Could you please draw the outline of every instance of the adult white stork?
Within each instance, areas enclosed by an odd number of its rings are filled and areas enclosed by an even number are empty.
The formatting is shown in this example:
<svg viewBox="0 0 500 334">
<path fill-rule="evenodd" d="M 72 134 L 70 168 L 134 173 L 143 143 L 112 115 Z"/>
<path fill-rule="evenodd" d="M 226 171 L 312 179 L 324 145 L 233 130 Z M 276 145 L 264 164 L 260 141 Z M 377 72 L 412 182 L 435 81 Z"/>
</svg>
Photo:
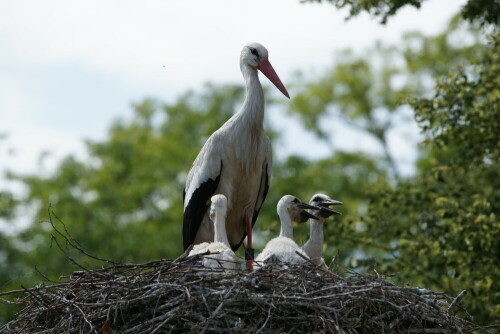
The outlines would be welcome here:
<svg viewBox="0 0 500 334">
<path fill-rule="evenodd" d="M 309 218 L 316 219 L 317 218 L 304 209 L 309 209 L 320 210 L 320 208 L 303 203 L 297 198 L 291 195 L 284 195 L 277 204 L 277 210 L 281 223 L 281 228 L 279 236 L 270 240 L 260 254 L 255 259 L 257 263 L 275 260 L 288 263 L 303 263 L 307 261 L 295 253 L 298 251 L 306 258 L 308 257 L 305 252 L 300 249 L 293 239 L 293 228 L 292 223 L 293 221 L 301 223 L 306 222 Z"/>
<path fill-rule="evenodd" d="M 183 240 L 184 250 L 191 245 L 213 240 L 214 232 L 208 213 L 209 199 L 215 194 L 222 194 L 226 196 L 228 203 L 226 223 L 227 238 L 233 250 L 238 250 L 248 232 L 250 237 L 247 243 L 251 244 L 251 231 L 267 193 L 271 174 L 272 157 L 271 144 L 263 129 L 264 109 L 264 95 L 258 76 L 258 69 L 289 99 L 289 94 L 269 62 L 267 49 L 259 43 L 251 43 L 244 47 L 240 56 L 240 66 L 246 85 L 246 95 L 242 108 L 215 132 L 209 138 L 198 155 L 188 175 L 184 195 Z"/>
<path fill-rule="evenodd" d="M 213 223 L 214 229 L 214 237 L 213 242 L 205 242 L 195 245 L 189 253 L 189 256 L 200 254 L 209 253 L 203 257 L 203 265 L 207 267 L 217 268 L 220 267 L 228 269 L 234 269 L 236 264 L 236 256 L 229 244 L 227 237 L 225 224 L 227 211 L 227 200 L 225 196 L 220 194 L 212 196 L 209 216 Z"/>
<path fill-rule="evenodd" d="M 306 253 L 314 264 L 327 268 L 327 267 L 322 256 L 324 239 L 323 228 L 323 224 L 326 219 L 332 215 L 340 215 L 341 213 L 327 208 L 330 206 L 335 205 L 341 205 L 344 203 L 332 199 L 328 196 L 324 194 L 316 194 L 311 197 L 309 204 L 318 208 L 310 210 L 310 212 L 315 217 L 310 219 L 310 239 L 300 248 L 306 252 Z"/>
</svg>

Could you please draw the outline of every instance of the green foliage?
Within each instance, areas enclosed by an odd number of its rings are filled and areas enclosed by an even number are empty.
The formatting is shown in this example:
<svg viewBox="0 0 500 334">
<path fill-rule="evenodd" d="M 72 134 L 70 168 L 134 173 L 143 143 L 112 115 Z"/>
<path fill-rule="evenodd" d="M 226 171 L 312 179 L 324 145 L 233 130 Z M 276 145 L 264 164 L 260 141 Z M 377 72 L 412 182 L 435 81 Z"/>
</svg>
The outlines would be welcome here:
<svg viewBox="0 0 500 334">
<path fill-rule="evenodd" d="M 388 256 L 375 260 L 383 271 L 397 271 L 413 284 L 420 284 L 457 294 L 463 289 L 468 289 L 472 296 L 465 301 L 469 311 L 475 316 L 475 320 L 484 323 L 492 322 L 500 317 L 500 273 L 497 268 L 500 255 L 500 149 L 499 67 L 498 35 L 487 49 L 482 59 L 473 64 L 470 71 L 459 68 L 437 82 L 434 97 L 412 100 L 417 119 L 428 136 L 426 144 L 432 151 L 419 175 L 414 179 L 398 184 L 396 189 L 373 193 L 369 214 L 366 220 L 370 231 L 385 230 L 377 239 L 377 243 L 392 246 Z"/>
<path fill-rule="evenodd" d="M 457 295 L 462 289 L 466 289 L 472 294 L 465 302 L 468 309 L 481 324 L 491 322 L 499 316 L 500 288 L 498 284 L 500 277 L 497 260 L 500 255 L 500 221 L 497 214 L 500 210 L 498 203 L 500 196 L 498 184 L 500 168 L 498 164 L 469 170 L 456 166 L 442 166 L 436 160 L 433 167 L 413 180 L 400 183 L 396 189 L 372 194 L 372 201 L 368 215 L 365 219 L 371 237 L 376 232 L 375 244 L 391 246 L 386 255 L 373 260 L 381 272 L 398 272 L 398 278 L 406 281 L 413 285 L 420 285 Z"/>
<path fill-rule="evenodd" d="M 18 204 L 14 196 L 11 192 L 7 191 L 0 191 L 0 217 L 4 217 L 6 219 L 12 219 L 14 215 L 14 210 L 17 204 Z"/>
<path fill-rule="evenodd" d="M 469 0 L 464 7 L 462 12 L 463 17 L 471 21 L 477 21 L 480 25 L 491 24 L 500 25 L 500 3 L 496 0 Z"/>
<path fill-rule="evenodd" d="M 424 130 L 432 136 L 430 143 L 438 149 L 454 149 L 452 157 L 457 164 L 481 164 L 485 161 L 496 162 L 500 159 L 500 54 L 500 35 L 497 34 L 492 42 L 489 52 L 485 54 L 481 61 L 467 68 L 458 68 L 447 76 L 438 80 L 434 97 L 430 99 L 421 99 L 413 102 L 417 119 L 422 125 Z"/>
<path fill-rule="evenodd" d="M 406 84 L 396 88 L 391 81 L 404 70 L 392 64 L 390 60 L 394 56 L 395 50 L 378 44 L 373 51 L 374 58 L 378 58 L 382 64 L 380 69 L 375 69 L 368 59 L 355 56 L 348 51 L 341 54 L 337 64 L 321 76 L 303 84 L 303 88 L 295 94 L 289 110 L 291 114 L 299 116 L 306 129 L 313 131 L 319 138 L 329 143 L 333 141 L 332 133 L 321 126 L 325 119 L 336 118 L 359 130 L 369 134 L 380 143 L 386 153 L 384 158 L 397 178 L 399 174 L 387 147 L 387 132 L 391 128 L 392 116 L 399 108 L 404 97 L 412 91 L 412 87 Z"/>
<path fill-rule="evenodd" d="M 302 0 L 302 2 L 330 2 L 338 8 L 349 8 L 350 12 L 350 17 L 356 16 L 362 12 L 368 12 L 371 16 L 381 17 L 381 23 L 385 24 L 387 22 L 388 18 L 396 14 L 398 10 L 408 5 L 416 8 L 420 8 L 421 4 L 424 0 L 356 0 L 352 1 L 340 0 Z"/>
<path fill-rule="evenodd" d="M 459 65 L 466 66 L 474 59 L 480 57 L 484 49 L 482 46 L 483 32 L 477 26 L 464 23 L 458 14 L 451 21 L 449 25 L 444 32 L 430 38 L 419 32 L 410 32 L 405 34 L 402 43 L 402 53 L 409 71 L 417 82 L 421 82 L 423 77 L 430 74 L 432 78 L 447 75 L 450 68 Z"/>
<path fill-rule="evenodd" d="M 294 97 L 288 110 L 290 114 L 298 116 L 306 129 L 317 135 L 319 139 L 327 143 L 333 143 L 333 136 L 331 131 L 322 126 L 326 120 L 334 119 L 369 135 L 379 143 L 385 154 L 381 157 L 396 179 L 400 178 L 397 167 L 387 142 L 388 134 L 394 127 L 394 122 L 400 122 L 402 107 L 409 96 L 423 94 L 429 89 L 424 85 L 431 77 L 447 74 L 449 67 L 455 65 L 466 65 L 473 59 L 479 57 L 482 49 L 479 32 L 471 26 L 466 33 L 456 17 L 445 32 L 434 37 L 430 38 L 416 32 L 405 34 L 400 49 L 377 42 L 375 46 L 363 52 L 362 56 L 356 55 L 349 51 L 344 51 L 339 54 L 335 65 L 325 71 L 318 77 L 308 80 L 301 75 L 296 78 L 301 82 L 300 90 L 293 92 Z M 469 44 L 453 43 L 450 37 L 456 34 L 461 34 L 469 37 Z M 370 54 L 369 59 L 364 54 Z"/>
<path fill-rule="evenodd" d="M 362 12 L 366 12 L 375 17 L 380 17 L 382 25 L 387 23 L 388 19 L 393 16 L 401 9 L 407 6 L 416 8 L 420 8 L 424 0 L 353 0 L 349 1 L 343 0 L 300 0 L 304 3 L 318 3 L 327 2 L 332 4 L 338 8 L 349 8 L 350 13 L 349 18 L 356 16 Z M 496 0 L 468 0 L 462 11 L 462 16 L 466 19 L 477 22 L 482 25 L 489 24 L 499 25 L 500 21 L 500 3 Z"/>
</svg>

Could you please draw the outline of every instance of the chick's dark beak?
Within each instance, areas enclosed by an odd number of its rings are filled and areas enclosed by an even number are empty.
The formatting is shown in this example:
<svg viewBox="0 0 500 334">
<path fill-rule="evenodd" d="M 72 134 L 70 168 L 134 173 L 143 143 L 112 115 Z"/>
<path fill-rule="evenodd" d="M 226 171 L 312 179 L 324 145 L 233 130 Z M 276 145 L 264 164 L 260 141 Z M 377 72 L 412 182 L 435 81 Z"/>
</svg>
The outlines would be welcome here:
<svg viewBox="0 0 500 334">
<path fill-rule="evenodd" d="M 320 203 L 319 206 L 324 207 L 328 207 L 334 205 L 343 205 L 343 202 L 337 201 L 338 200 L 329 199 L 327 200 L 325 200 Z"/>
<path fill-rule="evenodd" d="M 321 208 L 317 206 L 315 206 L 301 202 L 298 206 L 301 209 L 300 214 L 300 222 L 305 222 L 309 219 L 316 219 L 318 218 L 305 210 L 305 209 L 320 210 Z"/>
<path fill-rule="evenodd" d="M 300 203 L 298 206 L 299 208 L 304 209 L 308 209 L 319 210 L 319 207 L 304 203 Z"/>
<path fill-rule="evenodd" d="M 319 212 L 319 216 L 324 217 L 322 218 L 327 218 L 333 215 L 341 215 L 341 213 L 337 211 L 325 207 L 321 207 Z"/>
<path fill-rule="evenodd" d="M 343 203 L 339 201 L 331 199 L 326 199 L 317 205 L 321 208 L 319 212 L 319 216 L 323 218 L 327 218 L 333 215 L 341 215 L 341 213 L 337 211 L 330 209 L 329 206 L 338 205 L 343 205 Z"/>
<path fill-rule="evenodd" d="M 301 220 L 300 222 L 305 222 L 309 219 L 318 219 L 318 218 L 305 210 L 301 210 L 300 214 Z"/>
</svg>

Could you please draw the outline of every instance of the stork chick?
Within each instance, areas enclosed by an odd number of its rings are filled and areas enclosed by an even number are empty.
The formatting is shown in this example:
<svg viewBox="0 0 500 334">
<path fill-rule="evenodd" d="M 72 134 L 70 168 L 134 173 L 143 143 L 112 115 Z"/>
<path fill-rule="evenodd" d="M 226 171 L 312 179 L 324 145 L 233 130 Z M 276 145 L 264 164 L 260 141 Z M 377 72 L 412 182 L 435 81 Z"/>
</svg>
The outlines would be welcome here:
<svg viewBox="0 0 500 334">
<path fill-rule="evenodd" d="M 203 257 L 203 265 L 207 267 L 216 268 L 234 269 L 235 267 L 236 257 L 230 246 L 227 236 L 226 231 L 227 199 L 224 195 L 218 195 L 211 196 L 211 204 L 209 217 L 213 223 L 214 233 L 214 242 L 205 242 L 200 244 L 194 245 L 188 256 L 209 253 Z"/>
<path fill-rule="evenodd" d="M 344 203 L 332 199 L 328 196 L 324 194 L 316 194 L 311 197 L 310 204 L 311 205 L 318 208 L 310 210 L 310 213 L 315 217 L 310 219 L 310 238 L 301 248 L 309 257 L 314 264 L 319 265 L 325 269 L 327 269 L 324 259 L 322 255 L 323 251 L 324 236 L 323 231 L 323 222 L 329 217 L 333 215 L 341 215 L 341 213 L 330 209 L 327 207 L 334 205 L 341 205 Z"/>
<path fill-rule="evenodd" d="M 280 199 L 277 206 L 277 210 L 281 223 L 281 230 L 279 236 L 269 241 L 261 253 L 257 256 L 256 261 L 259 262 L 264 262 L 273 260 L 295 264 L 307 262 L 305 259 L 296 254 L 297 251 L 302 254 L 306 258 L 308 258 L 304 251 L 302 251 L 293 239 L 293 228 L 292 223 L 293 221 L 301 223 L 305 222 L 310 218 L 317 218 L 304 209 L 311 209 L 320 210 L 320 208 L 309 205 L 302 202 L 297 198 L 291 195 L 286 195 Z"/>
</svg>

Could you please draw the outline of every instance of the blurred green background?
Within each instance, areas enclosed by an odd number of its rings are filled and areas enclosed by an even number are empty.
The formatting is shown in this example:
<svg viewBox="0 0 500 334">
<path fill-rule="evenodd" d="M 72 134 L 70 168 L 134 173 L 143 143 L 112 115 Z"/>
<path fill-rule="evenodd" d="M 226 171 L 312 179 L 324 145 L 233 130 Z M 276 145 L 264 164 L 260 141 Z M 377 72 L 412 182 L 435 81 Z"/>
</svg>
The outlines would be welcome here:
<svg viewBox="0 0 500 334">
<path fill-rule="evenodd" d="M 339 52 L 334 63 L 319 73 L 296 72 L 293 86 L 288 86 L 292 100 L 273 99 L 274 89 L 267 89 L 267 110 L 282 110 L 291 118 L 297 119 L 319 144 L 330 146 L 330 154 L 317 160 L 298 155 L 275 157 L 270 190 L 256 225 L 257 248 L 280 231 L 275 207 L 283 194 L 293 194 L 306 201 L 318 191 L 344 202 L 343 215 L 325 223 L 325 256 L 328 264 L 338 251 L 337 264 L 362 272 L 397 273 L 396 282 L 429 288 L 454 296 L 466 288 L 470 294 L 462 302 L 477 324 L 490 324 L 500 319 L 500 104 L 499 5 L 495 0 L 469 1 L 443 32 L 432 37 L 416 32 L 406 34 L 396 46 L 375 41 L 371 47 L 361 52 L 346 50 Z M 50 206 L 81 246 L 92 254 L 116 261 L 139 263 L 161 258 L 176 258 L 182 251 L 182 192 L 187 172 L 205 140 L 239 108 L 244 96 L 244 86 L 208 84 L 183 93 L 172 104 L 148 98 L 133 105 L 134 116 L 110 124 L 106 139 L 86 141 L 89 159 L 67 156 L 53 172 L 27 175 L 6 170 L 6 177 L 23 185 L 25 193 L 0 189 L 0 218 L 9 223 L 32 212 L 32 224 L 16 233 L 0 233 L 0 288 L 2 292 L 32 286 L 44 280 L 38 270 L 55 281 L 77 269 L 51 242 L 48 210 Z M 424 137 L 418 145 L 419 155 L 413 176 L 402 176 L 388 138 L 391 131 L 403 131 L 416 121 Z M 303 3 L 320 2 L 322 7 L 347 7 L 353 17 L 367 11 L 383 24 L 393 18 L 403 6 L 419 6 L 424 1 L 412 0 L 311 1 Z M 334 134 L 324 125 L 329 122 L 340 122 L 377 142 L 383 154 L 341 150 L 335 144 Z M 10 320 L 19 308 L 0 302 L 0 324 Z M 91 268 L 103 265 L 68 248 L 68 252 L 80 263 Z M 308 239 L 308 225 L 295 228 L 295 240 L 300 244 Z M 266 130 L 275 144 L 284 139 L 267 119 Z"/>
</svg>

